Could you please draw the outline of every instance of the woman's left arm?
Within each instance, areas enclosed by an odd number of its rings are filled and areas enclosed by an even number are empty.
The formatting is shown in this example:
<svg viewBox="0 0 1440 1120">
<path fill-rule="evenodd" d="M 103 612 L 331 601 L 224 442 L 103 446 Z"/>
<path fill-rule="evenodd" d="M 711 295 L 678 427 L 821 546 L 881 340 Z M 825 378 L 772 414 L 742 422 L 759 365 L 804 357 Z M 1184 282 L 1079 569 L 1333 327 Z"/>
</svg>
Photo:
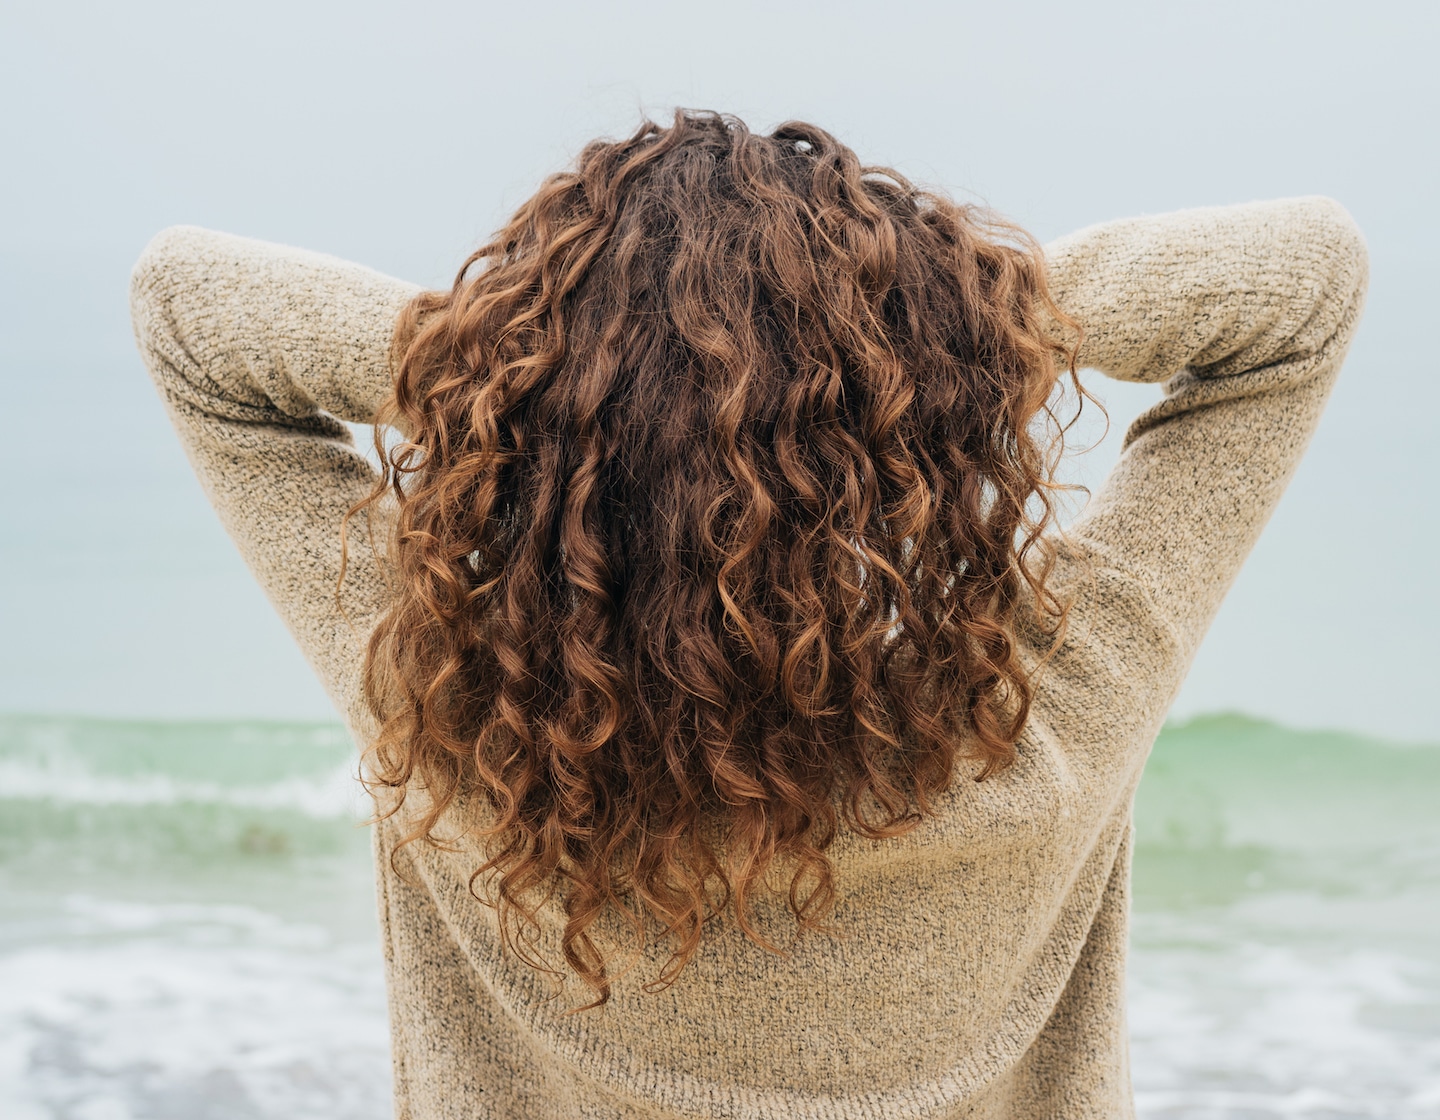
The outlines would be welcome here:
<svg viewBox="0 0 1440 1120">
<path fill-rule="evenodd" d="M 341 421 L 369 423 L 391 387 L 391 337 L 396 316 L 419 288 L 333 257 L 190 227 L 176 227 L 160 233 L 143 252 L 131 277 L 131 312 L 137 343 L 193 467 L 229 534 L 362 745 L 370 722 L 358 689 L 365 642 L 387 599 L 384 574 L 370 546 L 363 515 L 353 522 L 341 610 L 335 599 L 341 559 L 341 524 L 346 512 L 372 489 L 376 475 Z"/>
</svg>

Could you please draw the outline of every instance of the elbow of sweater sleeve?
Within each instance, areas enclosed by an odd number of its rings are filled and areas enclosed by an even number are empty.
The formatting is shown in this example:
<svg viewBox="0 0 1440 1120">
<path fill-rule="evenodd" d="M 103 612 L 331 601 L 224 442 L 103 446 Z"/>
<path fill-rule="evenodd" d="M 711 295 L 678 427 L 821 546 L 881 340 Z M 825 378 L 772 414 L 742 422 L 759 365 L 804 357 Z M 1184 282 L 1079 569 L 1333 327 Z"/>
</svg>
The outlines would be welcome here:
<svg viewBox="0 0 1440 1120">
<path fill-rule="evenodd" d="M 1308 228 L 1310 238 L 1320 251 L 1318 280 L 1331 292 L 1346 297 L 1343 302 L 1350 302 L 1356 295 L 1363 295 L 1368 283 L 1369 271 L 1368 247 L 1363 234 L 1353 217 L 1344 206 L 1333 198 L 1316 196 L 1300 201 L 1301 219 Z"/>
<path fill-rule="evenodd" d="M 1368 275 L 1368 247 L 1359 226 L 1346 208 L 1334 198 L 1319 196 L 1307 201 L 1311 219 L 1324 243 L 1330 250 L 1336 278 L 1344 277 L 1363 284 Z"/>
<path fill-rule="evenodd" d="M 1370 267 L 1368 246 L 1363 234 L 1355 220 L 1341 204 L 1331 199 L 1324 199 L 1328 206 L 1328 220 L 1336 257 L 1336 281 L 1348 294 L 1347 303 L 1362 303 L 1368 288 Z"/>
<path fill-rule="evenodd" d="M 1368 282 L 1368 249 L 1357 224 L 1340 202 L 1319 195 L 1247 204 L 1214 212 L 1222 221 L 1216 232 L 1223 230 L 1229 215 L 1234 215 L 1233 233 L 1226 233 L 1229 254 L 1216 254 L 1208 277 L 1214 296 L 1209 314 L 1195 317 L 1195 328 L 1177 334 L 1181 350 L 1168 360 L 1206 381 L 1271 370 L 1264 378 L 1305 379 L 1330 366 L 1315 360 L 1323 353 L 1343 353 L 1358 324 Z"/>
<path fill-rule="evenodd" d="M 1323 348 L 1342 335 L 1342 345 L 1348 342 L 1358 324 L 1369 282 L 1369 249 L 1359 226 L 1345 207 L 1333 198 L 1318 196 L 1299 200 L 1300 219 L 1314 254 L 1311 280 L 1316 297 L 1311 319 L 1298 333 L 1295 341 L 1300 352 L 1314 352 Z"/>
<path fill-rule="evenodd" d="M 133 266 L 130 281 L 130 306 L 133 334 L 143 361 L 161 397 L 171 404 L 182 402 L 204 413 L 229 419 L 266 422 L 274 419 L 271 403 L 251 378 L 245 361 L 234 356 L 232 341 L 216 325 L 237 319 L 217 312 L 217 279 L 235 272 L 225 259 L 225 235 L 193 226 L 173 226 L 162 231 L 151 240 Z"/>
<path fill-rule="evenodd" d="M 132 269 L 130 280 L 130 296 L 132 309 L 144 310 L 154 305 L 171 285 L 176 273 L 196 258 L 198 246 L 207 232 L 194 226 L 177 225 L 165 229 L 156 234 L 144 248 Z"/>
<path fill-rule="evenodd" d="M 166 349 L 166 336 L 178 333 L 173 304 L 176 296 L 194 285 L 193 272 L 208 231 L 192 226 L 177 225 L 165 229 L 154 236 L 142 251 L 131 271 L 129 287 L 129 301 L 132 325 L 137 343 L 153 374 L 155 370 L 152 358 L 158 350 Z"/>
</svg>

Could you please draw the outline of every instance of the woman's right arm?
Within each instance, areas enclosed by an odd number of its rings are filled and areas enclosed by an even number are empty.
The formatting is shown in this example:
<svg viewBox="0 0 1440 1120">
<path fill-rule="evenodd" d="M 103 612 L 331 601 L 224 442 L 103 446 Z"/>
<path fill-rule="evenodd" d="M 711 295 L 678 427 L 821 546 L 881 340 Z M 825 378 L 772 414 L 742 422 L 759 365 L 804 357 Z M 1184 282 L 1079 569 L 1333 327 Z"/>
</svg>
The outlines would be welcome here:
<svg viewBox="0 0 1440 1120">
<path fill-rule="evenodd" d="M 1045 247 L 1055 303 L 1080 322 L 1085 334 L 1079 364 L 1123 380 L 1165 383 L 1165 398 L 1138 418 L 1127 433 L 1119 462 L 1066 535 L 1094 562 L 1138 579 L 1178 644 L 1186 666 L 1306 449 L 1359 321 L 1368 276 L 1366 246 L 1352 219 L 1338 203 L 1321 197 L 1183 211 L 1108 223 L 1079 231 Z"/>
</svg>

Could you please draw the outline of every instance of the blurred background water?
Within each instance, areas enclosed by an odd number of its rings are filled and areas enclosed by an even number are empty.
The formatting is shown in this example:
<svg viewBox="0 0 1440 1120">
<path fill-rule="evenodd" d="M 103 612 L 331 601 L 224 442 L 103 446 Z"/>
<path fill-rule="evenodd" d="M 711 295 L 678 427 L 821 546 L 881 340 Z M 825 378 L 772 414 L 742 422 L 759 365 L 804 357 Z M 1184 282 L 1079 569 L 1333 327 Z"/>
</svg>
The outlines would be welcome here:
<svg viewBox="0 0 1440 1120">
<path fill-rule="evenodd" d="M 1124 214 L 1301 194 L 1331 194 L 1352 210 L 1371 244 L 1372 282 L 1366 319 L 1313 447 L 1203 646 L 1140 790 L 1131 991 L 1134 1076 L 1141 1119 L 1440 1117 L 1440 753 L 1437 551 L 1440 541 L 1440 400 L 1432 328 L 1440 298 L 1439 6 L 1422 0 L 994 1 L 649 3 L 273 0 L 221 1 L 0 3 L 0 370 L 8 476 L 0 500 L 0 1108 L 2 1120 L 234 1120 L 389 1115 L 384 997 L 352 752 L 316 684 L 207 508 L 134 353 L 125 304 L 129 265 L 160 227 L 189 222 L 324 250 L 439 286 L 482 237 L 584 143 L 680 105 L 734 111 L 760 129 L 797 116 L 826 126 L 870 160 L 996 207 L 1043 238 Z M 1089 414 L 1068 477 L 1095 484 L 1115 457 L 1122 428 L 1158 391 L 1093 380 L 1113 423 Z"/>
<path fill-rule="evenodd" d="M 11 1120 L 323 1120 L 371 1120 L 389 1115 L 388 1044 L 368 845 L 351 747 L 338 725 L 246 722 L 164 723 L 12 716 L 0 719 L 0 1114 Z M 1413 1118 L 1440 1116 L 1440 763 L 1440 746 L 1399 746 L 1348 734 L 1293 731 L 1245 717 L 1215 715 L 1167 728 L 1159 740 L 1137 799 L 1133 953 L 1130 964 L 1132 1058 L 1142 1120 Z"/>
</svg>

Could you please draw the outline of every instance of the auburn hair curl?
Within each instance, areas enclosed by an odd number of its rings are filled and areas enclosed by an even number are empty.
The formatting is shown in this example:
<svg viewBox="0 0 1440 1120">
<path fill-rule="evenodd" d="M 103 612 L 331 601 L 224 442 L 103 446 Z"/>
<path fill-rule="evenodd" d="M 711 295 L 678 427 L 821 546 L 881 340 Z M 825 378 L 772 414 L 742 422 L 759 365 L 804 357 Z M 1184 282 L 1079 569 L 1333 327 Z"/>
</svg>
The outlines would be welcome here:
<svg viewBox="0 0 1440 1120">
<path fill-rule="evenodd" d="M 1061 369 L 1075 381 L 1075 350 L 1041 328 L 1046 319 L 1073 327 L 1048 297 L 1042 252 L 1026 234 L 979 208 L 918 189 L 892 170 L 868 167 L 826 131 L 795 121 L 759 136 L 731 116 L 678 110 L 669 128 L 648 122 L 626 140 L 591 142 L 571 170 L 552 176 L 462 268 L 450 291 L 419 294 L 397 321 L 395 393 L 377 419 L 383 478 L 358 510 L 392 498 L 394 601 L 369 640 L 364 694 L 382 729 L 368 756 L 368 780 L 394 813 L 410 789 L 425 791 L 406 842 L 434 842 L 443 817 L 459 805 L 485 844 L 482 867 L 506 945 L 530 962 L 540 897 L 562 900 L 564 961 L 604 1003 L 611 980 L 591 927 L 613 906 L 643 946 L 657 928 L 672 952 L 655 984 L 670 984 L 698 950 L 707 920 L 729 914 L 749 938 L 778 951 L 753 923 L 756 892 L 779 881 L 799 930 L 819 928 L 835 894 L 827 848 L 842 826 L 874 839 L 912 830 L 967 757 L 982 778 L 1010 763 L 1032 699 L 1032 682 L 1017 655 L 1017 610 L 1058 636 L 1066 608 L 1046 587 L 1060 426 L 1051 405 Z M 403 432 L 401 443 L 382 443 L 385 425 Z"/>
</svg>

